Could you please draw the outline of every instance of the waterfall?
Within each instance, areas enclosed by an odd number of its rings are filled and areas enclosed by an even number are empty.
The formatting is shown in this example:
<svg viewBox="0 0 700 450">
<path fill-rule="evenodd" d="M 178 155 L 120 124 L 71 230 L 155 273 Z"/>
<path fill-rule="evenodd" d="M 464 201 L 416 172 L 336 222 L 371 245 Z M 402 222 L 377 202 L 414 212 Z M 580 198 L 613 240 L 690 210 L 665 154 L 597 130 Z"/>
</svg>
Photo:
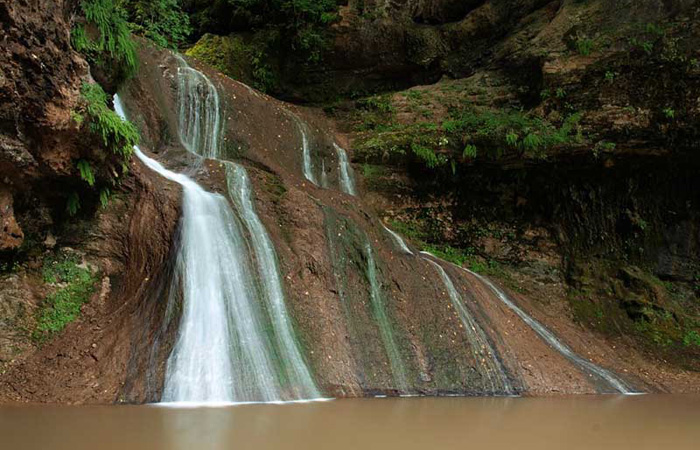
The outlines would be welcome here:
<svg viewBox="0 0 700 450">
<path fill-rule="evenodd" d="M 328 176 L 326 170 L 325 163 L 325 159 L 321 159 L 321 186 L 326 189 L 328 189 L 330 185 L 329 183 Z"/>
<path fill-rule="evenodd" d="M 487 278 L 468 269 L 461 268 L 476 277 L 489 287 L 505 305 L 513 311 L 543 339 L 547 343 L 575 365 L 584 371 L 602 380 L 617 392 L 624 394 L 633 394 L 635 392 L 621 380 L 609 371 L 579 356 L 570 348 L 555 337 L 554 334 L 533 318 L 526 313 L 513 302 L 506 293 Z"/>
<path fill-rule="evenodd" d="M 282 281 L 273 244 L 264 226 L 256 213 L 252 197 L 251 185 L 246 171 L 243 167 L 230 163 L 226 163 L 226 171 L 229 195 L 233 200 L 236 207 L 250 236 L 257 266 L 259 279 L 263 280 L 262 289 L 266 302 L 269 306 L 273 329 L 284 367 L 287 380 L 295 393 L 295 398 L 319 398 L 320 394 L 308 370 L 296 343 L 292 326 L 288 318 L 283 290 Z"/>
<path fill-rule="evenodd" d="M 182 213 L 174 288 L 182 291 L 182 315 L 177 338 L 168 360 L 162 397 L 162 402 L 191 403 L 267 402 L 320 397 L 319 393 L 297 347 L 288 318 L 275 253 L 268 235 L 254 210 L 247 177 L 242 169 L 231 171 L 230 192 L 241 218 L 235 214 L 226 198 L 221 195 L 208 192 L 187 176 L 170 171 L 135 147 L 135 154 L 147 166 L 164 177 L 181 185 L 183 190 Z M 202 73 L 190 68 L 180 57 L 181 66 L 177 71 L 186 81 L 179 80 L 179 88 L 188 92 L 177 92 L 180 103 L 179 132 L 182 143 L 190 152 L 207 157 L 219 156 L 219 135 L 221 131 L 219 97 L 213 84 Z M 125 113 L 119 97 L 115 95 L 115 110 L 124 119 Z M 253 269 L 251 255 L 254 251 L 256 265 Z"/>
<path fill-rule="evenodd" d="M 383 228 L 387 231 L 394 241 L 399 248 L 405 253 L 410 255 L 414 254 L 407 245 L 403 239 L 403 238 L 383 224 L 382 223 Z"/>
<path fill-rule="evenodd" d="M 339 163 L 340 185 L 342 191 L 350 195 L 356 196 L 356 191 L 353 176 L 353 169 L 349 163 L 346 151 L 341 147 L 335 143 L 333 145 L 337 154 Z"/>
<path fill-rule="evenodd" d="M 425 258 L 426 261 L 433 265 L 444 283 L 451 301 L 464 327 L 473 354 L 477 362 L 481 364 L 484 370 L 480 372 L 485 376 L 488 386 L 484 386 L 484 390 L 492 394 L 516 394 L 494 349 L 485 333 L 464 304 L 463 300 L 446 271 L 438 264 L 432 260 Z"/>
<path fill-rule="evenodd" d="M 292 113 L 291 114 L 294 120 L 302 137 L 302 167 L 305 178 L 315 185 L 319 184 L 314 172 L 311 154 L 308 125 L 302 121 L 299 117 Z"/>
<path fill-rule="evenodd" d="M 266 350 L 264 329 L 255 295 L 255 286 L 249 265 L 244 257 L 247 253 L 246 244 L 231 208 L 223 196 L 207 192 L 187 176 L 169 171 L 135 147 L 135 154 L 148 167 L 164 177 L 181 185 L 183 189 L 181 241 L 176 263 L 177 279 L 181 280 L 183 293 L 182 318 L 177 339 L 168 361 L 162 401 L 208 403 L 243 401 L 272 401 L 280 399 L 280 388 L 274 364 Z M 124 119 L 125 114 L 119 98 L 115 96 L 115 110 Z"/>
<path fill-rule="evenodd" d="M 178 70 L 179 133 L 181 142 L 186 149 L 205 158 L 216 158 L 220 155 L 221 116 L 219 96 L 217 90 L 211 81 L 202 73 L 188 66 L 184 59 L 178 56 L 177 58 L 180 63 Z"/>
<path fill-rule="evenodd" d="M 392 373 L 396 387 L 401 391 L 406 392 L 408 388 L 406 372 L 402 357 L 395 339 L 393 331 L 393 327 L 386 311 L 386 307 L 384 303 L 384 298 L 378 278 L 376 264 L 370 242 L 366 241 L 365 249 L 367 260 L 367 275 L 370 286 L 370 299 L 374 316 L 379 328 L 380 334 L 390 362 Z"/>
</svg>

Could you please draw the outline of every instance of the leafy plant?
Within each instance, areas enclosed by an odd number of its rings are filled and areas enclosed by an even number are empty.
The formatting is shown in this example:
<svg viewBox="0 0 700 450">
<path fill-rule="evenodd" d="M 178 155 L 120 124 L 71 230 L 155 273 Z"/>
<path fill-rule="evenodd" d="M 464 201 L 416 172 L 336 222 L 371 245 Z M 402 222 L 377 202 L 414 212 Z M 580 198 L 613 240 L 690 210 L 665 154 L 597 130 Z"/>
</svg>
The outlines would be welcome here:
<svg viewBox="0 0 700 450">
<path fill-rule="evenodd" d="M 73 47 L 79 52 L 84 54 L 90 63 L 99 66 L 109 65 L 109 59 L 113 60 L 117 67 L 122 73 L 122 78 L 127 78 L 136 72 L 137 64 L 136 48 L 131 36 L 124 11 L 118 7 L 115 0 L 84 0 L 79 4 L 85 17 L 86 24 L 77 24 L 73 29 L 71 35 Z M 95 32 L 90 31 L 93 27 Z"/>
<path fill-rule="evenodd" d="M 139 135 L 135 126 L 129 122 L 124 120 L 108 107 L 108 96 L 98 84 L 89 84 L 85 83 L 82 88 L 81 93 L 85 103 L 85 109 L 90 129 L 94 133 L 101 138 L 104 145 L 114 155 L 120 158 L 123 167 L 133 154 L 133 147 L 138 143 Z"/>
<path fill-rule="evenodd" d="M 463 153 L 463 157 L 467 158 L 475 158 L 477 155 L 477 148 L 475 145 L 471 144 L 467 144 L 464 149 Z"/>
<path fill-rule="evenodd" d="M 327 44 L 327 40 L 324 34 L 326 26 L 338 20 L 337 10 L 338 6 L 335 0 L 227 0 L 227 5 L 230 11 L 230 16 L 239 18 L 253 30 L 272 29 L 281 30 L 281 42 L 291 50 L 298 52 L 308 62 L 318 62 Z"/>
<path fill-rule="evenodd" d="M 70 216 L 74 216 L 80 208 L 80 201 L 77 192 L 73 191 L 68 196 L 66 206 L 66 210 Z"/>
<path fill-rule="evenodd" d="M 594 47 L 594 43 L 593 40 L 586 38 L 580 38 L 575 43 L 578 53 L 584 56 L 590 55 Z"/>
<path fill-rule="evenodd" d="M 662 109 L 662 112 L 667 119 L 674 119 L 675 117 L 675 110 L 669 107 Z"/>
<path fill-rule="evenodd" d="M 118 6 L 124 10 L 134 32 L 142 34 L 162 47 L 175 48 L 184 43 L 192 31 L 189 21 L 189 16 L 181 10 L 180 0 L 117 0 Z"/>
<path fill-rule="evenodd" d="M 101 188 L 99 196 L 100 200 L 100 203 L 103 208 L 106 208 L 110 200 L 111 196 L 111 190 L 106 187 L 102 189 Z"/>
<path fill-rule="evenodd" d="M 613 83 L 614 81 L 615 76 L 614 72 L 610 71 L 606 71 L 605 76 L 605 80 L 609 83 Z"/>
<path fill-rule="evenodd" d="M 699 332 L 695 330 L 691 330 L 687 332 L 686 333 L 683 338 L 683 342 L 684 346 L 689 347 L 691 346 L 700 347 L 700 333 L 697 333 Z"/>
<path fill-rule="evenodd" d="M 87 161 L 82 159 L 78 161 L 77 166 L 80 173 L 81 178 L 88 183 L 88 185 L 92 187 L 95 183 L 95 178 L 90 163 Z"/>
</svg>

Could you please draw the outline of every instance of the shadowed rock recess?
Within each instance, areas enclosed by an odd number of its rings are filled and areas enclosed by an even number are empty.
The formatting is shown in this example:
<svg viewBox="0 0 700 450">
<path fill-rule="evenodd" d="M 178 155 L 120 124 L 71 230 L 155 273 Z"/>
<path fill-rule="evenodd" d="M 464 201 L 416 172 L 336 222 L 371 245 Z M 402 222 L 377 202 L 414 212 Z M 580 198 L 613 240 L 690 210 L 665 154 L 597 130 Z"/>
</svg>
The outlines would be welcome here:
<svg viewBox="0 0 700 450">
<path fill-rule="evenodd" d="M 4 44 L 0 77 L 0 402 L 217 404 L 309 400 L 336 397 L 441 395 L 496 396 L 700 391 L 700 200 L 697 187 L 700 78 L 700 9 L 690 1 L 474 0 L 353 0 L 329 4 L 321 20 L 309 13 L 305 30 L 323 41 L 307 48 L 282 17 L 260 2 L 250 11 L 229 1 L 180 2 L 194 27 L 188 51 L 165 50 L 143 37 L 134 37 L 139 63 L 128 77 L 96 56 L 74 52 L 76 24 L 84 23 L 81 1 L 0 2 Z M 118 141 L 129 150 L 123 165 L 94 126 L 88 93 L 96 78 L 105 85 L 104 101 L 118 127 L 131 122 L 141 137 Z"/>
</svg>

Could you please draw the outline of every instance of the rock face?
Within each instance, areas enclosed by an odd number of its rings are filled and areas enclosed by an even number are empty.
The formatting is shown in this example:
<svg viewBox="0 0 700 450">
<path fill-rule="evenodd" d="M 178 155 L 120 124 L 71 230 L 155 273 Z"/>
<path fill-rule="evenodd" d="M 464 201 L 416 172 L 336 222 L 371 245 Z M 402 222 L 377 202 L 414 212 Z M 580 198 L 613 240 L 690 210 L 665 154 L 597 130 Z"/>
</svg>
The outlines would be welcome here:
<svg viewBox="0 0 700 450">
<path fill-rule="evenodd" d="M 524 286 L 547 286 L 541 297 L 561 295 L 546 290 L 566 288 L 576 319 L 607 334 L 632 336 L 687 367 L 698 368 L 698 346 L 686 345 L 698 331 L 700 305 L 694 281 L 699 269 L 697 176 L 700 109 L 697 100 L 700 94 L 698 7 L 692 2 L 572 2 L 527 2 L 522 16 L 505 8 L 509 2 L 487 2 L 469 13 L 465 21 L 440 27 L 441 42 L 451 42 L 436 59 L 439 69 L 458 77 L 349 105 L 350 118 L 337 114 L 354 140 L 356 162 L 379 166 L 367 187 L 376 192 L 377 207 L 425 232 L 423 238 L 436 245 L 447 243 L 471 251 L 480 265 L 489 260 L 514 265 L 513 275 Z M 508 146 L 504 134 L 518 127 L 509 122 L 500 143 L 487 143 L 497 132 L 486 122 L 460 135 L 447 131 L 460 120 L 478 120 L 483 113 L 498 124 L 504 112 L 524 111 L 526 116 L 560 126 L 566 117 L 580 117 L 574 131 L 578 137 L 533 156 L 519 147 Z M 413 153 L 411 142 L 425 143 L 439 155 L 454 156 L 455 166 L 432 171 Z M 630 290 L 629 271 L 646 273 L 646 285 L 669 283 L 666 297 L 652 293 L 652 289 Z M 464 152 L 470 142 L 480 148 L 475 157 Z M 374 141 L 387 142 L 372 151 Z M 461 118 L 455 111 L 469 111 Z"/>
<path fill-rule="evenodd" d="M 135 164 L 130 167 L 131 176 L 123 178 L 108 206 L 98 211 L 88 205 L 79 216 L 67 220 L 66 196 L 73 191 L 87 190 L 77 173 L 76 160 L 99 151 L 101 144 L 74 116 L 83 83 L 91 80 L 89 65 L 70 47 L 71 19 L 79 2 L 72 0 L 1 0 L 0 5 L 0 159 L 0 373 L 0 401 L 114 402 L 122 390 L 129 370 L 143 370 L 141 346 L 148 345 L 161 322 L 156 319 L 163 304 L 145 282 L 167 278 L 171 245 L 179 217 L 179 190 L 160 179 L 152 180 L 151 174 Z M 42 268 L 57 253 L 65 251 L 77 256 L 82 264 L 94 268 L 100 279 L 93 288 L 95 293 L 81 309 L 82 318 L 68 325 L 58 338 L 40 345 L 33 333 L 42 308 L 49 306 L 48 294 L 56 290 L 43 278 Z M 127 387 L 136 398 L 148 399 L 148 387 L 137 383 Z M 95 191 L 82 198 L 84 203 L 97 203 Z"/>
<path fill-rule="evenodd" d="M 13 200 L 9 190 L 0 190 L 0 251 L 5 250 L 10 250 L 18 247 L 21 245 L 24 236 L 22 231 L 15 220 L 13 206 L 12 202 Z"/>
<path fill-rule="evenodd" d="M 7 1 L 0 2 L 0 15 L 3 24 L 0 66 L 0 187 L 3 209 L 0 213 L 3 223 L 0 233 L 0 248 L 4 250 L 16 249 L 22 242 L 22 221 L 13 217 L 13 213 L 21 216 L 24 212 L 35 208 L 37 200 L 50 203 L 56 192 L 46 192 L 44 188 L 75 171 L 72 159 L 80 154 L 82 133 L 71 117 L 71 112 L 78 104 L 81 83 L 88 75 L 87 63 L 71 48 L 69 17 L 75 2 L 58 0 L 21 2 Z"/>
</svg>

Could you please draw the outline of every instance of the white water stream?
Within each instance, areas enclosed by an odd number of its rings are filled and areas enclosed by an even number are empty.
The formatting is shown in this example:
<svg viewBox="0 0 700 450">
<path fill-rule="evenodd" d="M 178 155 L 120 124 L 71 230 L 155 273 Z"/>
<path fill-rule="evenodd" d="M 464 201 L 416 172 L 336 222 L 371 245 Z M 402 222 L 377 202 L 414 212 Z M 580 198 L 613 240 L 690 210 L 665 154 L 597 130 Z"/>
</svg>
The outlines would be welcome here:
<svg viewBox="0 0 700 450">
<path fill-rule="evenodd" d="M 224 196 L 208 192 L 187 176 L 170 171 L 135 147 L 135 154 L 147 166 L 164 177 L 181 185 L 183 190 L 182 215 L 174 287 L 182 290 L 182 316 L 176 342 L 168 359 L 162 401 L 167 403 L 222 404 L 244 402 L 270 402 L 319 398 L 320 394 L 298 349 L 293 330 L 286 310 L 280 276 L 273 245 L 255 211 L 250 192 L 250 183 L 244 170 L 228 162 L 230 193 L 238 210 L 236 215 Z M 188 91 L 179 93 L 180 139 L 187 150 L 204 157 L 218 157 L 221 129 L 219 99 L 214 86 L 205 75 L 188 67 L 180 58 L 179 87 Z M 126 118 L 120 99 L 115 95 L 115 109 L 122 118 Z M 254 252 L 256 265 L 254 269 L 251 256 Z"/>
<path fill-rule="evenodd" d="M 356 190 L 354 182 L 354 175 L 353 170 L 349 162 L 346 151 L 341 147 L 334 143 L 333 145 L 336 151 L 337 157 L 338 157 L 340 186 L 342 191 L 350 195 L 356 196 Z"/>
<path fill-rule="evenodd" d="M 486 334 L 466 307 L 463 300 L 446 271 L 437 263 L 430 259 L 424 259 L 434 266 L 445 286 L 449 297 L 453 306 L 457 312 L 464 328 L 471 348 L 471 352 L 481 367 L 479 371 L 485 378 L 486 382 L 483 388 L 485 393 L 492 394 L 502 394 L 511 395 L 516 393 L 512 386 L 500 361 Z"/>
</svg>

